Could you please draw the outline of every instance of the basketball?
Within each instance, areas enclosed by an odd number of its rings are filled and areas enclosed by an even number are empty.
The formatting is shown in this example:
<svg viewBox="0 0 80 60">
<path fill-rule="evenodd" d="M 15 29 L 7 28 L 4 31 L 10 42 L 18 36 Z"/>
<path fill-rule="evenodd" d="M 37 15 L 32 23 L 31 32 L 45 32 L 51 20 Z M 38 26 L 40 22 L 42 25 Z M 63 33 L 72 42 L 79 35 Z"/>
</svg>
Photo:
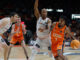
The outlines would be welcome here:
<svg viewBox="0 0 80 60">
<path fill-rule="evenodd" d="M 74 49 L 79 49 L 80 43 L 78 40 L 73 40 L 71 43 L 71 48 Z"/>
</svg>

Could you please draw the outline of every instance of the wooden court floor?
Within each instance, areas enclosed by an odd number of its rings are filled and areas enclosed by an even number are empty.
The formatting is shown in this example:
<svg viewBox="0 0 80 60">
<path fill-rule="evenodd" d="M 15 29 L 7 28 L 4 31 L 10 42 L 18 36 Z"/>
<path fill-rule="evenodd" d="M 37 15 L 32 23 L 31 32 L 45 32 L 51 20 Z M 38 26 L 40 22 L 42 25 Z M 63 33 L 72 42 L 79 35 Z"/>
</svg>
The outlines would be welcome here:
<svg viewBox="0 0 80 60">
<path fill-rule="evenodd" d="M 13 47 L 11 51 L 10 58 L 9 60 L 27 60 L 25 58 L 24 52 L 23 50 L 22 47 Z M 68 48 L 67 47 L 64 49 L 65 55 L 67 56 L 68 60 L 80 60 L 80 54 L 79 53 L 80 53 L 80 50 L 71 50 Z M 52 58 L 47 55 L 43 55 L 43 54 L 38 54 L 35 56 L 35 60 L 52 60 Z M 31 55 L 31 50 L 29 46 L 26 46 L 28 53 L 29 56 Z M 3 60 L 3 51 L 0 51 L 0 60 Z M 71 53 L 73 53 L 72 55 L 67 55 Z M 41 51 L 45 51 L 45 50 L 41 50 Z M 47 50 L 46 50 L 47 51 Z M 78 54 L 77 53 L 78 53 Z"/>
</svg>

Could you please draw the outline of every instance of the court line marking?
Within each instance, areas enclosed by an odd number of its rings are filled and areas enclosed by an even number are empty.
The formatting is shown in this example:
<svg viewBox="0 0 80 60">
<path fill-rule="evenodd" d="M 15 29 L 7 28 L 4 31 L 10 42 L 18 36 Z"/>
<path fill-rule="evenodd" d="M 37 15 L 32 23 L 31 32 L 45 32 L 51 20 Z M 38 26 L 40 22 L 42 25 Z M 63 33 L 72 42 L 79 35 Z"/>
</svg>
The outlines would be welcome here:
<svg viewBox="0 0 80 60">
<path fill-rule="evenodd" d="M 13 58 L 12 59 L 10 58 L 9 60 L 27 60 L 23 58 L 24 59 L 20 58 L 21 59 L 15 58 L 17 59 Z M 2 58 L 0 58 L 0 60 L 5 60 Z"/>
<path fill-rule="evenodd" d="M 63 53 L 63 55 L 80 55 L 80 53 L 76 53 L 68 52 L 67 53 Z"/>
<path fill-rule="evenodd" d="M 64 55 L 80 55 L 80 53 L 69 52 L 65 52 L 65 53 L 62 54 Z M 40 52 L 36 53 L 39 54 L 48 55 L 48 52 Z"/>
</svg>

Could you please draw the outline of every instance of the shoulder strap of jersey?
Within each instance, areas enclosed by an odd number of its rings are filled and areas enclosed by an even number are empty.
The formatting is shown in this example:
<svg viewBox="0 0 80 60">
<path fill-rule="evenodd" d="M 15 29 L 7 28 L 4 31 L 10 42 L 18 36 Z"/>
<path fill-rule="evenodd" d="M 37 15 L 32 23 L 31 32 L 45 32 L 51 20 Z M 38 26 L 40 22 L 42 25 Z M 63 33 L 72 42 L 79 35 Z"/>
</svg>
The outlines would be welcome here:
<svg viewBox="0 0 80 60">
<path fill-rule="evenodd" d="M 59 24 L 57 21 L 55 27 L 58 27 L 58 23 Z"/>
</svg>

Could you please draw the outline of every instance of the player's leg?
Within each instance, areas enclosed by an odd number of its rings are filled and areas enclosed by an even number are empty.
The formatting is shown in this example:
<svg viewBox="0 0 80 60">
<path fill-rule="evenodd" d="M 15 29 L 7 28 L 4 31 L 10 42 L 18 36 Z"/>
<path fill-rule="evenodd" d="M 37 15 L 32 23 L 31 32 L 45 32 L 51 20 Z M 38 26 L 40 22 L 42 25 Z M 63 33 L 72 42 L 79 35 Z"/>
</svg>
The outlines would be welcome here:
<svg viewBox="0 0 80 60">
<path fill-rule="evenodd" d="M 52 49 L 53 54 L 55 58 L 55 60 L 68 60 L 67 57 L 64 56 L 62 50 L 63 49 L 57 49 L 59 48 L 55 45 L 56 46 L 54 50 L 54 46 Z"/>
<path fill-rule="evenodd" d="M 38 42 L 38 40 L 36 40 L 36 41 L 31 49 L 32 50 L 30 58 L 30 60 L 35 60 L 35 55 L 41 50 L 39 48 L 41 47 L 37 44 Z"/>
<path fill-rule="evenodd" d="M 8 60 L 11 52 L 11 49 L 13 45 L 11 43 L 10 46 L 8 48 L 7 60 Z"/>
<path fill-rule="evenodd" d="M 57 56 L 56 55 L 55 60 L 63 60 L 61 57 Z"/>
<path fill-rule="evenodd" d="M 51 49 L 54 59 L 55 60 L 59 60 L 57 49 L 57 44 L 53 44 L 51 45 Z"/>
<path fill-rule="evenodd" d="M 4 49 L 4 60 L 7 60 L 7 56 L 8 48 L 7 44 L 4 42 L 2 42 L 1 47 L 2 48 Z"/>
<path fill-rule="evenodd" d="M 58 60 L 59 60 L 60 57 L 62 60 L 68 60 L 67 57 L 66 57 L 63 55 L 62 50 L 57 50 L 58 54 Z"/>
<path fill-rule="evenodd" d="M 15 44 L 17 43 L 17 40 L 13 39 L 10 41 L 10 43 L 8 51 L 7 59 L 9 59 L 10 53 L 11 53 L 11 49 L 14 45 Z"/>
<path fill-rule="evenodd" d="M 40 43 L 40 47 L 45 49 L 45 51 L 46 49 L 48 54 L 51 58 L 52 57 L 51 46 L 51 41 L 49 36 L 47 37 L 39 42 L 42 42 Z"/>
<path fill-rule="evenodd" d="M 52 60 L 64 60 L 59 56 L 58 55 L 57 50 L 53 50 L 53 55 L 54 59 Z"/>
<path fill-rule="evenodd" d="M 1 37 L 0 40 L 0 44 L 1 50 L 3 47 L 4 51 L 4 60 L 7 60 L 7 56 L 8 50 L 8 46 L 4 39 Z"/>
<path fill-rule="evenodd" d="M 21 45 L 23 48 L 25 55 L 27 60 L 29 60 L 28 54 L 26 48 L 26 46 L 24 40 L 21 42 Z"/>
<path fill-rule="evenodd" d="M 63 54 L 64 46 L 63 47 L 64 42 L 63 41 L 59 41 L 57 44 L 57 50 L 58 58 L 62 58 L 63 60 L 67 60 L 67 56 L 66 58 Z"/>
<path fill-rule="evenodd" d="M 10 44 L 8 40 L 6 39 L 4 39 L 5 43 L 4 50 L 4 56 L 5 60 L 9 60 L 7 59 L 9 47 Z"/>
<path fill-rule="evenodd" d="M 53 58 L 52 59 L 52 60 L 56 60 L 55 59 L 51 50 L 51 47 L 49 47 L 49 52 L 48 53 L 49 57 Z"/>
<path fill-rule="evenodd" d="M 8 50 L 8 46 L 6 44 L 4 47 L 4 60 L 7 60 Z"/>
<path fill-rule="evenodd" d="M 49 48 L 48 46 L 49 53 L 48 51 L 49 56 L 53 58 L 53 60 L 54 60 L 54 57 L 51 50 L 51 46 L 52 42 L 51 44 L 51 38 L 49 36 L 48 40 L 49 38 Z"/>
</svg>

